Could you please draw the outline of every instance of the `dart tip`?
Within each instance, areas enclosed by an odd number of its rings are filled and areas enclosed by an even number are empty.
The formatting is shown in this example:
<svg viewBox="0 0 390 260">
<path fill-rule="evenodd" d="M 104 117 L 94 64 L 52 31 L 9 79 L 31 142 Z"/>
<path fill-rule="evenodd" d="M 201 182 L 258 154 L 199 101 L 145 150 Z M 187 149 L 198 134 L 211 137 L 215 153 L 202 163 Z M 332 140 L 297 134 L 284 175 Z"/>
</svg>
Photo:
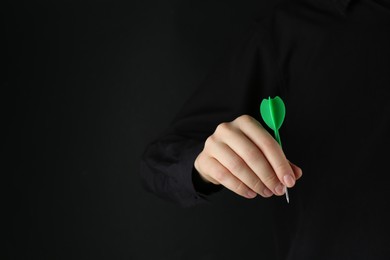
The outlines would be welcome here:
<svg viewBox="0 0 390 260">
<path fill-rule="evenodd" d="M 287 188 L 285 185 L 285 192 L 287 203 L 289 203 L 289 197 Z"/>
</svg>

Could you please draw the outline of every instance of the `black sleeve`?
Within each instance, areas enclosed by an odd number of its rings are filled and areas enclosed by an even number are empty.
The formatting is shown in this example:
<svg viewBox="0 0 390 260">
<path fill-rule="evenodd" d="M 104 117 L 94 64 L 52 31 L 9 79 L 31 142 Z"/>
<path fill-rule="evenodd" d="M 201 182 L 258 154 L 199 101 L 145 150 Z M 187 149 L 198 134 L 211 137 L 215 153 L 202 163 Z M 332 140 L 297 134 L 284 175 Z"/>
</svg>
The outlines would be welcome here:
<svg viewBox="0 0 390 260">
<path fill-rule="evenodd" d="M 150 143 L 143 154 L 141 162 L 141 176 L 147 189 L 161 197 L 178 203 L 185 207 L 208 201 L 206 196 L 219 190 L 221 186 L 203 183 L 193 165 L 198 154 L 202 151 L 205 141 L 214 131 L 218 124 L 231 121 L 243 114 L 248 114 L 259 120 L 259 105 L 263 97 L 275 94 L 274 88 L 277 71 L 273 55 L 272 45 L 270 41 L 266 41 L 267 35 L 257 22 L 252 26 L 247 35 L 234 50 L 233 54 L 221 61 L 215 69 L 208 74 L 203 83 L 191 97 L 175 118 L 168 129 L 156 140 Z"/>
</svg>

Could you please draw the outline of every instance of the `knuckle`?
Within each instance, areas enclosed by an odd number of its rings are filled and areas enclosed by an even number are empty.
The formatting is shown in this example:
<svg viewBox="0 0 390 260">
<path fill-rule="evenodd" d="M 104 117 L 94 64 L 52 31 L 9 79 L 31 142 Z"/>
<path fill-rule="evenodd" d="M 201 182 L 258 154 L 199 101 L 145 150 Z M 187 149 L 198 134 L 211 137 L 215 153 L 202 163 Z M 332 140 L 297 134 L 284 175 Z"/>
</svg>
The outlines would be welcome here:
<svg viewBox="0 0 390 260">
<path fill-rule="evenodd" d="M 263 190 L 262 192 L 263 185 L 260 179 L 258 179 L 254 182 L 253 189 L 253 190 L 262 195 L 263 197 Z"/>
<path fill-rule="evenodd" d="M 216 132 L 218 134 L 223 134 L 229 131 L 231 127 L 230 127 L 229 123 L 225 122 L 222 123 L 217 126 L 215 133 Z"/>
<path fill-rule="evenodd" d="M 255 148 L 249 148 L 246 152 L 245 156 L 248 161 L 249 162 L 253 163 L 259 160 L 260 156 L 259 150 L 258 149 L 254 147 Z"/>
<path fill-rule="evenodd" d="M 196 158 L 194 162 L 194 166 L 198 171 L 201 170 L 201 166 L 202 162 L 201 163 L 202 157 L 202 153 L 204 152 L 201 152 Z"/>
<path fill-rule="evenodd" d="M 270 150 L 274 149 L 275 146 L 276 148 L 276 143 L 275 143 L 276 141 L 270 136 L 266 136 L 266 138 L 262 138 L 261 142 L 262 148 L 262 149 L 266 150 Z"/>
<path fill-rule="evenodd" d="M 199 172 L 207 172 L 210 158 L 202 152 L 201 152 L 197 158 L 196 159 L 194 163 L 195 169 Z"/>
<path fill-rule="evenodd" d="M 235 192 L 239 194 L 246 194 L 244 193 L 248 190 L 247 189 L 243 183 L 243 182 L 240 181 L 238 184 L 234 189 Z"/>
<path fill-rule="evenodd" d="M 223 183 L 226 179 L 227 177 L 227 173 L 225 171 L 221 170 L 216 170 L 211 177 L 212 177 L 220 183 Z"/>
<path fill-rule="evenodd" d="M 241 121 L 246 122 L 252 121 L 252 117 L 246 114 L 242 115 L 239 117 L 240 122 Z"/>
<path fill-rule="evenodd" d="M 205 142 L 205 147 L 209 147 L 213 145 L 215 142 L 215 137 L 216 136 L 212 135 L 208 137 Z"/>
<path fill-rule="evenodd" d="M 270 174 L 263 174 L 262 179 L 262 180 L 266 186 L 270 188 L 274 188 L 279 182 L 277 175 L 273 173 L 268 173 Z"/>
<path fill-rule="evenodd" d="M 242 171 L 245 167 L 245 166 L 242 160 L 238 158 L 232 158 L 229 164 L 230 164 L 230 167 L 233 172 L 237 174 L 241 173 Z"/>
<path fill-rule="evenodd" d="M 277 165 L 276 165 L 274 169 L 276 173 L 278 173 L 282 176 L 284 176 L 286 174 L 291 174 L 291 167 L 287 164 L 289 163 L 282 163 L 284 162 L 281 163 Z"/>
<path fill-rule="evenodd" d="M 244 125 L 249 123 L 252 122 L 252 117 L 248 115 L 242 115 L 240 116 L 236 119 L 237 121 L 240 125 Z"/>
</svg>

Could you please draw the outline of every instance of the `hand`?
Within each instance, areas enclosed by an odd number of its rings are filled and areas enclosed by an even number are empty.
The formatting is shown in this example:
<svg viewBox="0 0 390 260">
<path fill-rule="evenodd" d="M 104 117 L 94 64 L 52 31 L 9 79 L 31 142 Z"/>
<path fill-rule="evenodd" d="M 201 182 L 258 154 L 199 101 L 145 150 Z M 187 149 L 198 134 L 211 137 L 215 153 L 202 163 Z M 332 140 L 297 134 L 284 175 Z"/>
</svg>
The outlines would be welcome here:
<svg viewBox="0 0 390 260">
<path fill-rule="evenodd" d="M 247 115 L 243 115 L 231 122 L 219 124 L 214 133 L 207 139 L 203 150 L 197 157 L 194 163 L 194 167 L 199 173 L 203 180 L 218 185 L 222 185 L 241 196 L 248 198 L 254 198 L 258 194 L 264 197 L 269 197 L 274 194 L 279 196 L 284 194 L 286 185 L 288 188 L 295 186 L 295 181 L 302 176 L 302 170 L 297 166 L 288 161 L 280 146 L 276 141 L 262 126 L 257 120 L 252 117 Z"/>
</svg>

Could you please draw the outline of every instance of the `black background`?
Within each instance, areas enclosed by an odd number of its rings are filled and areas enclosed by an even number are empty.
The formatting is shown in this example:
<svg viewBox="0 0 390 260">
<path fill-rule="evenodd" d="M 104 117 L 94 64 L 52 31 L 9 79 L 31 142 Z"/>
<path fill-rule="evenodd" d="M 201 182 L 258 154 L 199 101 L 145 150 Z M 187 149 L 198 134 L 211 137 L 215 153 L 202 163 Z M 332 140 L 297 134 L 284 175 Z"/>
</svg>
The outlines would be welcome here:
<svg viewBox="0 0 390 260">
<path fill-rule="evenodd" d="M 136 0 L 126 1 L 94 0 L 96 1 L 10 1 L 2 7 L 3 31 L 5 74 L 2 78 L 2 106 L 4 127 L 8 130 L 3 148 L 7 154 L 3 174 L 5 215 L 10 216 L 7 225 L 5 259 L 243 259 L 254 256 L 258 259 L 272 259 L 272 231 L 266 226 L 269 219 L 266 200 L 249 201 L 224 191 L 214 196 L 215 204 L 183 209 L 144 191 L 138 172 L 140 157 L 146 145 L 164 129 L 210 69 L 238 43 L 253 20 L 264 15 L 278 1 L 268 0 L 233 1 L 229 0 L 167 1 Z M 263 206 L 263 211 L 253 210 Z"/>
</svg>

